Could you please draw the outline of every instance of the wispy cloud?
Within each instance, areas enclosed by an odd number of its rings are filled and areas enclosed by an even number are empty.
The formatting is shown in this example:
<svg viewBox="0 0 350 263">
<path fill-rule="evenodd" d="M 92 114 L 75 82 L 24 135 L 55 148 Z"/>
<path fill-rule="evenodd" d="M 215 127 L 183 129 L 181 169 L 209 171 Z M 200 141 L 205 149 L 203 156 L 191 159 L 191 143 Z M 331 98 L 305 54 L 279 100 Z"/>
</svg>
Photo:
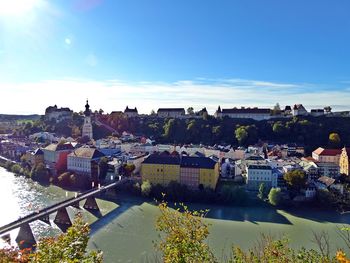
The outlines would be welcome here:
<svg viewBox="0 0 350 263">
<path fill-rule="evenodd" d="M 152 109 L 157 110 L 158 107 L 186 107 L 193 106 L 196 110 L 205 107 L 213 113 L 218 106 L 225 107 L 253 106 L 266 107 L 271 107 L 278 102 L 282 105 L 291 105 L 297 103 L 302 103 L 309 108 L 325 106 L 330 104 L 337 108 L 342 109 L 346 108 L 350 100 L 350 94 L 349 89 L 317 89 L 316 85 L 310 84 L 279 83 L 254 80 L 230 79 L 213 80 L 201 79 L 172 82 L 127 82 L 116 80 L 99 81 L 76 79 L 62 79 L 23 84 L 5 83 L 0 84 L 1 94 L 0 113 L 43 113 L 46 107 L 50 105 L 67 106 L 77 111 L 83 110 L 85 98 L 89 98 L 91 106 L 94 110 L 101 108 L 108 112 L 115 110 L 123 110 L 126 105 L 132 107 L 136 106 L 141 113 L 149 113 Z"/>
</svg>

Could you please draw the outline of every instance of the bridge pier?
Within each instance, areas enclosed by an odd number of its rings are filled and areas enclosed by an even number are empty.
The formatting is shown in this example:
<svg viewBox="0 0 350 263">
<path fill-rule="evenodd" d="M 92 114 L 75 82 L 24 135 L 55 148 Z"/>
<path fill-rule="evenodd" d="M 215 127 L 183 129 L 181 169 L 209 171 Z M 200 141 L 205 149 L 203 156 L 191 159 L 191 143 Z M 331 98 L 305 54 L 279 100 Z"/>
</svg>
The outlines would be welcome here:
<svg viewBox="0 0 350 263">
<path fill-rule="evenodd" d="M 41 217 L 39 220 L 49 225 L 51 225 L 49 215 L 44 215 L 46 216 Z"/>
<path fill-rule="evenodd" d="M 32 248 L 36 243 L 33 233 L 29 224 L 30 223 L 25 223 L 21 225 L 16 241 L 21 249 L 28 248 Z"/>
<path fill-rule="evenodd" d="M 97 203 L 95 198 L 92 196 L 88 197 L 87 197 L 86 201 L 83 207 L 86 209 L 90 210 L 94 210 L 98 211 L 100 210 Z"/>
<path fill-rule="evenodd" d="M 72 223 L 70 219 L 69 215 L 65 207 L 62 208 L 58 209 L 56 216 L 54 220 L 54 223 L 60 225 L 71 226 L 72 224 Z"/>
</svg>

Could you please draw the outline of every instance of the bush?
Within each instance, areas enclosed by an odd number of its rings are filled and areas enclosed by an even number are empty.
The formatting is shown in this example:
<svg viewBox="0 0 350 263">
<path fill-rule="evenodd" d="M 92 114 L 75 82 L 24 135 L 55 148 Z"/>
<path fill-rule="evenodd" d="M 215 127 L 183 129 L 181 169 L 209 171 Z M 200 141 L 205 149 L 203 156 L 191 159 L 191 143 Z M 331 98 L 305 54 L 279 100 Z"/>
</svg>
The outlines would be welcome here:
<svg viewBox="0 0 350 263">
<path fill-rule="evenodd" d="M 270 192 L 269 193 L 268 197 L 270 204 L 274 205 L 275 206 L 279 205 L 281 202 L 282 198 L 281 189 L 279 188 L 271 188 Z"/>
<path fill-rule="evenodd" d="M 32 168 L 30 175 L 31 175 L 32 179 L 39 181 L 42 181 L 49 182 L 50 178 L 50 177 L 49 173 L 47 169 L 43 163 L 40 163 L 38 164 Z"/>
<path fill-rule="evenodd" d="M 152 187 L 149 181 L 147 180 L 143 182 L 141 186 L 141 191 L 142 195 L 148 197 L 150 195 L 152 188 Z"/>
<path fill-rule="evenodd" d="M 11 172 L 13 172 L 15 174 L 20 175 L 21 173 L 21 171 L 22 167 L 18 164 L 13 164 L 11 167 Z"/>
<path fill-rule="evenodd" d="M 227 204 L 245 204 L 249 198 L 244 188 L 238 186 L 234 186 L 224 185 L 221 190 L 220 195 L 220 201 Z"/>
</svg>

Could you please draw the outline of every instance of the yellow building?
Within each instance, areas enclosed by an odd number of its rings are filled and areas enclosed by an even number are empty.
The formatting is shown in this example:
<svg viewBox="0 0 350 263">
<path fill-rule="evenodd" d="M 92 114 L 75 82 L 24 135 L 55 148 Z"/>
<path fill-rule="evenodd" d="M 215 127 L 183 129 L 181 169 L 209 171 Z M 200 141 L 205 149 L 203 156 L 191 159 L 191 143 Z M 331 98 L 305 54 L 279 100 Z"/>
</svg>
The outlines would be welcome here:
<svg viewBox="0 0 350 263">
<path fill-rule="evenodd" d="M 339 164 L 340 170 L 340 174 L 344 174 L 349 176 L 350 174 L 350 148 L 343 147 L 340 157 Z"/>
<path fill-rule="evenodd" d="M 189 188 L 195 190 L 208 187 L 215 190 L 219 175 L 219 164 L 207 157 L 194 157 L 184 156 L 180 157 L 176 156 L 160 154 L 152 154 L 141 164 L 141 175 L 143 181 L 147 180 L 152 184 L 160 184 L 165 186 L 173 181 L 186 185 Z"/>
<path fill-rule="evenodd" d="M 141 176 L 143 181 L 147 180 L 152 184 L 160 184 L 166 186 L 172 181 L 179 182 L 180 172 L 180 160 L 178 156 L 163 155 L 155 153 L 157 154 L 152 154 L 145 159 L 141 166 Z"/>
</svg>

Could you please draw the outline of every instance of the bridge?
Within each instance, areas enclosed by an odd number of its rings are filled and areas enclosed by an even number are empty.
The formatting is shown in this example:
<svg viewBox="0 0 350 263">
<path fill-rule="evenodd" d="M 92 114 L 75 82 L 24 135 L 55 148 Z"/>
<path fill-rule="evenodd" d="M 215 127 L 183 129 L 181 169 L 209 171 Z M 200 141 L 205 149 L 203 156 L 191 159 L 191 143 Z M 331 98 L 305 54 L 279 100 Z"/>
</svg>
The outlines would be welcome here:
<svg viewBox="0 0 350 263">
<path fill-rule="evenodd" d="M 54 221 L 55 224 L 62 227 L 67 228 L 72 225 L 71 221 L 66 208 L 70 206 L 77 208 L 79 208 L 79 202 L 86 199 L 85 203 L 83 206 L 86 210 L 95 211 L 100 211 L 96 201 L 95 196 L 108 190 L 123 184 L 129 179 L 124 178 L 118 181 L 96 188 L 78 194 L 74 197 L 55 204 L 42 209 L 20 218 L 4 226 L 0 227 L 0 236 L 4 238 L 3 235 L 15 229 L 20 228 L 16 241 L 18 243 L 25 243 L 22 247 L 32 247 L 36 242 L 31 229 L 29 223 L 40 220 L 50 225 L 50 220 L 49 216 L 57 211 Z M 9 239 L 9 234 L 8 237 L 4 239 Z"/>
</svg>

